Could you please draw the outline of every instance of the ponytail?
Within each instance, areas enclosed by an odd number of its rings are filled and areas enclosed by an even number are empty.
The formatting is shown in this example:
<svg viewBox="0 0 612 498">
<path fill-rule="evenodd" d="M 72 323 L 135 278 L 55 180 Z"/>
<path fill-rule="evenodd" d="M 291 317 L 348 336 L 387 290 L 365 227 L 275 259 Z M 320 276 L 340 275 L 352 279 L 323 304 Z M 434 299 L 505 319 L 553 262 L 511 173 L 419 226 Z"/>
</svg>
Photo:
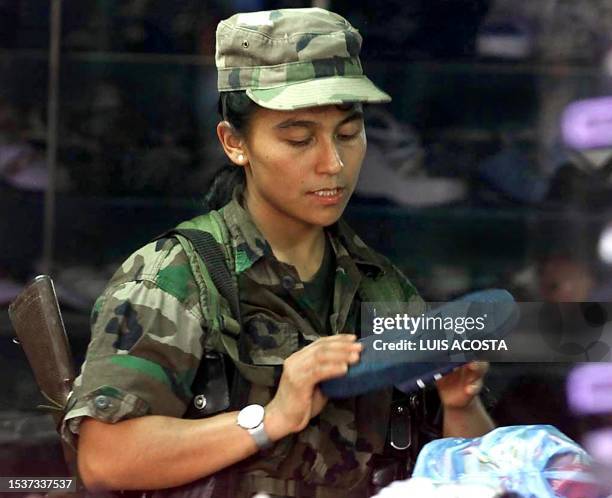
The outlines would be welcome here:
<svg viewBox="0 0 612 498">
<path fill-rule="evenodd" d="M 239 185 L 245 186 L 246 182 L 244 168 L 231 164 L 226 164 L 216 172 L 212 180 L 208 191 L 204 198 L 204 202 L 208 210 L 218 210 L 230 201 L 235 187 Z"/>
</svg>

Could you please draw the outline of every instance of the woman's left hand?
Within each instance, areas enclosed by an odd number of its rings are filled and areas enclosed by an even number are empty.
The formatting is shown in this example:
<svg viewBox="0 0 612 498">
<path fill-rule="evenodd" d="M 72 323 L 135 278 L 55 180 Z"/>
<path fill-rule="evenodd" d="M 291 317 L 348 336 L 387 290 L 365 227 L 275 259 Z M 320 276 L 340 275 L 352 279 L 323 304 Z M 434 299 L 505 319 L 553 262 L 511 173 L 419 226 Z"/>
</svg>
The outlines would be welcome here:
<svg viewBox="0 0 612 498">
<path fill-rule="evenodd" d="M 440 379 L 436 383 L 440 398 L 444 408 L 459 409 L 466 408 L 482 390 L 483 384 L 483 379 L 489 367 L 489 362 L 471 362 L 457 369 Z"/>
</svg>

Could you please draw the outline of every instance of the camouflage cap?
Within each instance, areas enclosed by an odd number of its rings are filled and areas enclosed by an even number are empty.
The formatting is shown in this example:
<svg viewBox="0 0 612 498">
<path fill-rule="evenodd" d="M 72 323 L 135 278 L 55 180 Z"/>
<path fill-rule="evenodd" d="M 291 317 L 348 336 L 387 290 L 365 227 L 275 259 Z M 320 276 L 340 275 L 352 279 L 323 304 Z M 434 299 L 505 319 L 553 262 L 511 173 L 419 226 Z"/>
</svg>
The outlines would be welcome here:
<svg viewBox="0 0 612 498">
<path fill-rule="evenodd" d="M 362 39 L 359 33 L 343 17 L 320 8 L 302 8 L 298 9 L 284 9 L 237 14 L 219 23 L 216 34 L 216 65 L 218 69 L 218 88 L 220 92 L 244 90 L 253 101 L 267 109 L 290 110 L 313 106 L 354 102 L 382 103 L 391 101 L 390 96 L 376 87 L 363 73 L 359 57 Z"/>
</svg>

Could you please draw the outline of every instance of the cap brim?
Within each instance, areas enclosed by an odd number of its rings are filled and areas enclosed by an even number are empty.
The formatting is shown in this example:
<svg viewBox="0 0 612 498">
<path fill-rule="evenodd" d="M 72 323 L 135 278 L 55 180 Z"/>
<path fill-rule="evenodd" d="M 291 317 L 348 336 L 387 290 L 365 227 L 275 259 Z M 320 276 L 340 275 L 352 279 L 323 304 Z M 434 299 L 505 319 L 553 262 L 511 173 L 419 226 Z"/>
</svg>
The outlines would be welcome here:
<svg viewBox="0 0 612 498">
<path fill-rule="evenodd" d="M 268 89 L 247 89 L 246 93 L 252 100 L 262 107 L 278 110 L 292 110 L 316 106 L 341 104 L 351 102 L 381 103 L 390 102 L 391 98 L 388 94 L 379 89 L 365 76 L 350 77 L 346 76 L 335 76 L 324 78 L 319 78 L 303 82 L 295 83 Z"/>
</svg>

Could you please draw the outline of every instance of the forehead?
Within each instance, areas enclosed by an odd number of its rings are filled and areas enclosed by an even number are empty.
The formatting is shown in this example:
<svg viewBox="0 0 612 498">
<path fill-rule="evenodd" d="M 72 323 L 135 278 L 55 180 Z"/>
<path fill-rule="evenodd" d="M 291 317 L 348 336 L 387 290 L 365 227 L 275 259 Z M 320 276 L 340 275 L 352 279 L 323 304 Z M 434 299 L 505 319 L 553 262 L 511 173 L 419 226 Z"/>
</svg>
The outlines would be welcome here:
<svg viewBox="0 0 612 498">
<path fill-rule="evenodd" d="M 362 106 L 359 102 L 340 105 L 331 105 L 317 106 L 294 110 L 275 110 L 264 108 L 258 108 L 255 116 L 258 120 L 274 126 L 279 124 L 295 122 L 332 123 L 340 122 L 346 118 L 353 115 L 361 117 L 362 111 Z"/>
</svg>

